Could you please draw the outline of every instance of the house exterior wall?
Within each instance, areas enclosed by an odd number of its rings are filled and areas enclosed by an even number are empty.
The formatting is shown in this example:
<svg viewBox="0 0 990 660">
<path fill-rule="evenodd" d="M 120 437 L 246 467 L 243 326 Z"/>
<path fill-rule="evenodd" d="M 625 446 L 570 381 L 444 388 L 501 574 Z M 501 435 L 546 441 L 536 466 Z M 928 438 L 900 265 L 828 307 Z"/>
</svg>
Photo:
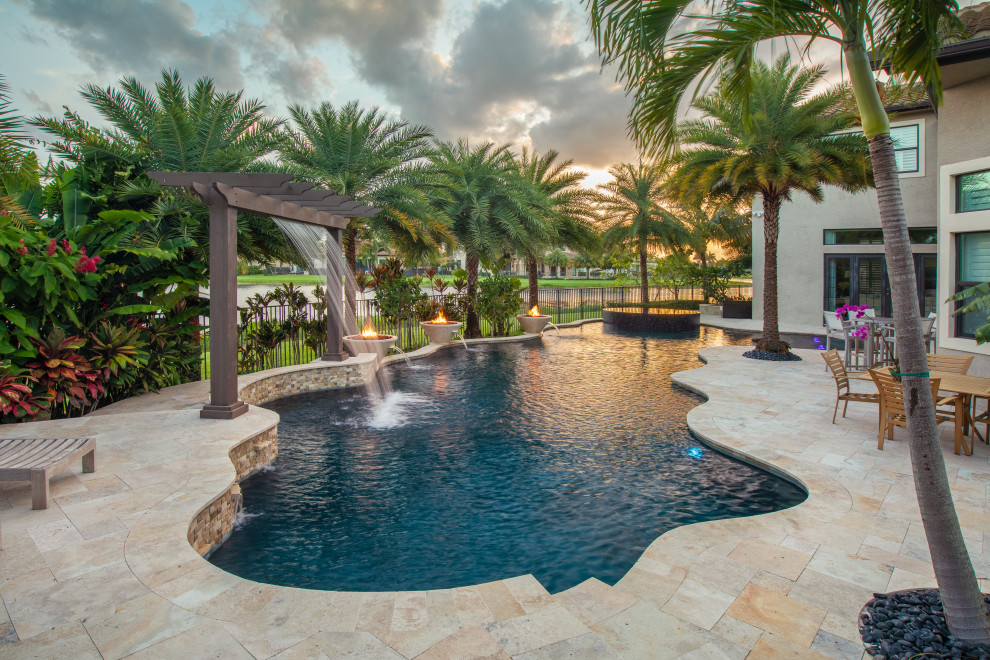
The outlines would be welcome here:
<svg viewBox="0 0 990 660">
<path fill-rule="evenodd" d="M 803 193 L 796 193 L 791 201 L 783 204 L 780 213 L 780 229 L 778 243 L 778 311 L 780 323 L 807 326 L 821 325 L 824 319 L 825 254 L 883 254 L 883 245 L 824 245 L 824 229 L 860 229 L 880 227 L 879 210 L 875 189 L 854 194 L 832 187 L 826 187 L 824 201 L 818 205 Z M 901 174 L 902 193 L 909 227 L 930 227 L 936 225 L 937 207 L 937 129 L 939 122 L 931 111 L 900 114 L 891 125 L 898 126 L 919 123 L 920 129 L 919 173 Z M 762 318 L 764 294 L 763 266 L 765 257 L 761 199 L 754 200 L 753 247 L 754 318 Z M 914 245 L 915 253 L 935 252 L 936 246 Z"/>
<path fill-rule="evenodd" d="M 939 189 L 939 273 L 938 280 L 939 320 L 937 326 L 939 352 L 973 354 L 975 358 L 969 373 L 982 376 L 990 376 L 990 345 L 977 346 L 974 339 L 955 336 L 955 323 L 951 314 L 954 304 L 943 302 L 955 291 L 957 267 L 956 238 L 957 233 L 990 230 L 990 211 L 977 211 L 957 213 L 955 207 L 955 176 L 961 174 L 990 168 L 990 130 L 986 130 L 986 124 L 976 118 L 986 117 L 990 101 L 990 77 L 982 77 L 945 90 L 938 141 Z"/>
</svg>

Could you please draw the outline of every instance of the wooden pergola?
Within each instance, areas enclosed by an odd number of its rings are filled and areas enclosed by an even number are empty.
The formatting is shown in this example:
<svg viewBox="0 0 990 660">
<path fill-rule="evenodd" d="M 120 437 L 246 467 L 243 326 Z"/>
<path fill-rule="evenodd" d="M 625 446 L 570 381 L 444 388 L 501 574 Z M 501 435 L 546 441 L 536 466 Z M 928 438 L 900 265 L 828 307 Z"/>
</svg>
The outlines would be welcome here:
<svg viewBox="0 0 990 660">
<path fill-rule="evenodd" d="M 353 217 L 371 217 L 380 211 L 332 191 L 315 188 L 313 184 L 292 182 L 293 174 L 190 172 L 148 172 L 148 176 L 162 185 L 189 188 L 209 206 L 210 348 L 211 371 L 210 384 L 210 401 L 201 412 L 201 418 L 232 419 L 248 411 L 247 405 L 238 399 L 237 376 L 237 210 L 296 221 L 326 228 L 337 245 L 341 244 L 342 231 Z M 330 263 L 328 271 L 327 347 L 322 359 L 328 361 L 343 361 L 347 356 L 343 350 L 343 302 L 342 298 L 343 264 Z"/>
</svg>

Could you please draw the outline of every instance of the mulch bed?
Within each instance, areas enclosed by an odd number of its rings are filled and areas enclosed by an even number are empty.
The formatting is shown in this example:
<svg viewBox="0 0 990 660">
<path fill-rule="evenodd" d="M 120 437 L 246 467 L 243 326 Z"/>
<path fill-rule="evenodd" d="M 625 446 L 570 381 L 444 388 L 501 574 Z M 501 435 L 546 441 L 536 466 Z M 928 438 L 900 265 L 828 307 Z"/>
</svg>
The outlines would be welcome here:
<svg viewBox="0 0 990 660">
<path fill-rule="evenodd" d="M 754 349 L 743 353 L 743 357 L 760 360 L 777 361 L 800 361 L 803 359 L 792 352 L 780 353 L 768 352 L 757 349 Z"/>
</svg>

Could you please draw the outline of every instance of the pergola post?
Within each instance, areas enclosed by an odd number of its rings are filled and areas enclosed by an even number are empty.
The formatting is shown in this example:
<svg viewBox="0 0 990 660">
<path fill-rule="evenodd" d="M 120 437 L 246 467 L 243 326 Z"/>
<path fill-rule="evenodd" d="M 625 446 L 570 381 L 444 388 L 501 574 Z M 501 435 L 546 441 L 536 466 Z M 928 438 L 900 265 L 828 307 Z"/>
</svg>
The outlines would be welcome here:
<svg viewBox="0 0 990 660">
<path fill-rule="evenodd" d="M 344 316 L 343 303 L 343 270 L 342 260 L 336 257 L 341 256 L 342 231 L 338 229 L 327 229 L 331 239 L 336 243 L 336 249 L 328 251 L 327 288 L 327 342 L 325 352 L 321 359 L 325 361 L 341 362 L 349 357 L 343 350 L 343 320 Z"/>
<path fill-rule="evenodd" d="M 233 419 L 247 412 L 249 407 L 238 398 L 237 375 L 237 293 L 236 286 L 237 264 L 237 210 L 229 205 L 226 199 L 215 190 L 204 186 L 200 193 L 208 196 L 204 199 L 210 207 L 209 227 L 210 245 L 210 357 L 211 363 L 210 386 L 210 402 L 201 410 L 200 417 L 214 419 Z"/>
<path fill-rule="evenodd" d="M 256 173 L 168 172 L 147 171 L 148 176 L 162 185 L 191 188 L 210 209 L 209 231 L 210 241 L 210 401 L 201 411 L 202 418 L 233 419 L 247 412 L 249 407 L 238 399 L 237 368 L 238 347 L 236 270 L 237 264 L 237 209 L 327 228 L 336 242 L 339 255 L 342 230 L 352 217 L 372 217 L 380 211 L 327 190 L 315 189 L 312 183 L 292 182 L 293 174 Z M 328 279 L 327 351 L 321 359 L 340 362 L 348 357 L 342 350 L 343 329 L 342 310 L 343 264 L 331 264 Z M 337 322 L 330 322 L 330 310 L 336 310 Z"/>
</svg>

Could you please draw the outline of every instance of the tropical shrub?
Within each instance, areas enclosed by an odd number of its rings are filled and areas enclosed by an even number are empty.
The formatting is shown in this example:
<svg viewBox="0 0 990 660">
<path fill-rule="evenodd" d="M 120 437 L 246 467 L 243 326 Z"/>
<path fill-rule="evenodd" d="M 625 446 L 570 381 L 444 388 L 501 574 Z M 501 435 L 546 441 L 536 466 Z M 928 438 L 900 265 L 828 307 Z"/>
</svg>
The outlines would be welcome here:
<svg viewBox="0 0 990 660">
<path fill-rule="evenodd" d="M 492 325 L 493 336 L 506 336 L 508 332 L 508 326 L 510 321 L 520 309 L 522 300 L 519 294 L 522 288 L 522 283 L 518 278 L 496 275 L 479 281 L 479 289 L 477 303 L 478 314 Z"/>
<path fill-rule="evenodd" d="M 83 338 L 68 335 L 60 328 L 53 328 L 43 340 L 34 340 L 38 353 L 38 358 L 27 365 L 39 388 L 52 398 L 52 405 L 51 409 L 53 417 L 68 417 L 76 409 L 82 414 L 94 408 L 105 391 L 103 375 L 99 369 L 93 367 L 87 359 L 77 352 L 87 341 Z"/>
<path fill-rule="evenodd" d="M 417 305 L 421 305 L 428 297 L 421 289 L 418 278 L 405 277 L 400 259 L 392 257 L 375 266 L 372 272 L 374 279 L 373 287 L 375 291 L 374 306 L 386 321 L 394 325 L 399 339 L 399 346 L 403 345 L 404 325 L 415 318 Z"/>
<path fill-rule="evenodd" d="M 8 421 L 17 421 L 23 418 L 34 419 L 47 410 L 51 402 L 51 396 L 35 393 L 31 385 L 38 380 L 19 369 L 12 367 L 9 362 L 0 362 L 0 423 Z"/>
</svg>

